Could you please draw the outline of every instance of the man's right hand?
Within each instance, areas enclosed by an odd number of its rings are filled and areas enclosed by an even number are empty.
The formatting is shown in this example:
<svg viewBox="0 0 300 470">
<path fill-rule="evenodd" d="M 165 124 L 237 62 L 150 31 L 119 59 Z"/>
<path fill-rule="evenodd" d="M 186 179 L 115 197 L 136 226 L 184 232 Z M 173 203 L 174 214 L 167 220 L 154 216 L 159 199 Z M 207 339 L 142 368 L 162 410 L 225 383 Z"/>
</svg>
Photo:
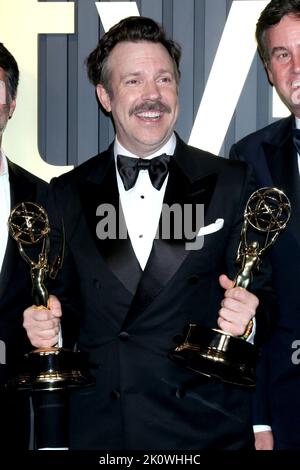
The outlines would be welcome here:
<svg viewBox="0 0 300 470">
<path fill-rule="evenodd" d="M 26 330 L 29 339 L 32 345 L 38 348 L 46 348 L 51 347 L 57 344 L 60 327 L 60 318 L 62 314 L 60 302 L 55 296 L 50 295 L 48 302 L 48 308 L 33 306 L 27 308 L 24 312 L 24 318 L 23 325 Z"/>
<path fill-rule="evenodd" d="M 255 449 L 258 450 L 273 450 L 274 446 L 274 440 L 273 435 L 271 431 L 261 431 L 255 433 Z"/>
</svg>

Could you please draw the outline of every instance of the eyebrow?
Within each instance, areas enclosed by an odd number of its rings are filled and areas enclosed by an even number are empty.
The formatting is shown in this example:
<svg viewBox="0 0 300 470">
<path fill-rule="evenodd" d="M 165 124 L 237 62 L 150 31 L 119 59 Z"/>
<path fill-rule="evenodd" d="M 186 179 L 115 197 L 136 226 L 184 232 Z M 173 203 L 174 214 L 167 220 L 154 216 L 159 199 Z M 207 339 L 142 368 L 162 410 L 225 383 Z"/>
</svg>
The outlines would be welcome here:
<svg viewBox="0 0 300 470">
<path fill-rule="evenodd" d="M 276 53 L 281 51 L 285 51 L 289 50 L 285 47 L 281 46 L 276 46 L 278 47 L 274 47 L 271 52 L 271 56 L 272 56 Z"/>
</svg>

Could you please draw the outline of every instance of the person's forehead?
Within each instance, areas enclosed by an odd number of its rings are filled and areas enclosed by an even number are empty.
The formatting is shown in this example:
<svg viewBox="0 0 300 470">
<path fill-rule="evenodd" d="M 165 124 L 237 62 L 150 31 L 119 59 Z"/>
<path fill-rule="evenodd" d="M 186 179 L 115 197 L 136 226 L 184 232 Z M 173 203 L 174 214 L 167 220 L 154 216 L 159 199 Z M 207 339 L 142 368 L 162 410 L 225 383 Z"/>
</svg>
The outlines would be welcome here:
<svg viewBox="0 0 300 470">
<path fill-rule="evenodd" d="M 166 48 L 160 43 L 156 43 L 149 41 L 139 41 L 135 42 L 129 41 L 121 41 L 114 47 L 110 54 L 110 61 L 115 63 L 119 66 L 120 62 L 125 63 L 130 63 L 133 61 L 161 60 L 162 61 L 171 63 L 171 58 Z"/>
</svg>

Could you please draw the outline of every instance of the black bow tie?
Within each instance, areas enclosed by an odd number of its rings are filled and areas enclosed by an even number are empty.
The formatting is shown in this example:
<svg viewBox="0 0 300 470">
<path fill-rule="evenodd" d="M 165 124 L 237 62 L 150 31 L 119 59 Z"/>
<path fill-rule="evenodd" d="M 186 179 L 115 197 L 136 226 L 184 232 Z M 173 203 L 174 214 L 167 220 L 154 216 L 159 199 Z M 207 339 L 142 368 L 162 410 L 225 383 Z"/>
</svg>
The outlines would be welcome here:
<svg viewBox="0 0 300 470">
<path fill-rule="evenodd" d="M 295 146 L 298 153 L 299 155 L 300 153 L 300 129 L 294 128 L 292 130 L 292 134 L 294 145 Z"/>
<path fill-rule="evenodd" d="M 159 191 L 168 173 L 168 166 L 170 159 L 170 155 L 163 154 L 148 160 L 140 158 L 135 158 L 122 155 L 117 155 L 117 165 L 119 173 L 124 185 L 126 191 L 132 188 L 135 184 L 140 170 L 148 170 L 151 181 L 153 186 Z"/>
</svg>

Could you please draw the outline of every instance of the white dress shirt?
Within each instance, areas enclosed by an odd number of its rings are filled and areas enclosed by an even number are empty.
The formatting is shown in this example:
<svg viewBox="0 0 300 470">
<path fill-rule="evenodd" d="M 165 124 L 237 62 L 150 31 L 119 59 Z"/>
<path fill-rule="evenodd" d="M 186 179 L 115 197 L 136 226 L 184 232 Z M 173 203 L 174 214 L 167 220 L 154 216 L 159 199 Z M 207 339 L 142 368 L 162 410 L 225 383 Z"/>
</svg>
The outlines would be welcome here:
<svg viewBox="0 0 300 470">
<path fill-rule="evenodd" d="M 160 190 L 155 189 L 152 184 L 149 175 L 148 170 L 140 170 L 135 185 L 126 192 L 117 167 L 116 168 L 118 189 L 120 196 L 120 201 L 124 215 L 129 237 L 134 251 L 142 270 L 144 269 L 150 254 L 160 218 L 165 191 L 168 179 L 168 174 Z M 170 155 L 174 154 L 176 143 L 176 138 L 173 133 L 168 142 L 158 151 L 144 159 L 150 159 L 164 153 Z M 118 154 L 124 155 L 135 158 L 139 158 L 123 148 L 116 138 L 114 146 L 115 165 Z"/>
<path fill-rule="evenodd" d="M 11 205 L 10 198 L 10 189 L 9 182 L 8 165 L 6 157 L 3 151 L 0 148 L 0 273 L 1 271 L 3 262 L 5 254 L 7 244 L 8 236 L 8 226 L 7 222 L 10 214 Z"/>
<path fill-rule="evenodd" d="M 150 179 L 148 170 L 140 170 L 136 183 L 132 188 L 126 191 L 118 171 L 116 162 L 118 154 L 124 155 L 135 158 L 139 158 L 127 150 L 121 145 L 116 136 L 114 146 L 114 151 L 117 179 L 118 188 L 120 196 L 120 201 L 124 215 L 125 221 L 132 246 L 142 270 L 144 270 L 151 251 L 160 218 L 165 191 L 168 179 L 167 176 L 160 190 L 155 189 L 152 184 Z M 145 159 L 150 159 L 161 154 L 165 153 L 169 155 L 173 155 L 175 150 L 176 142 L 175 134 L 172 134 L 171 138 L 161 149 Z M 247 341 L 253 344 L 255 335 L 256 327 L 255 319 L 254 317 L 252 331 Z"/>
</svg>

